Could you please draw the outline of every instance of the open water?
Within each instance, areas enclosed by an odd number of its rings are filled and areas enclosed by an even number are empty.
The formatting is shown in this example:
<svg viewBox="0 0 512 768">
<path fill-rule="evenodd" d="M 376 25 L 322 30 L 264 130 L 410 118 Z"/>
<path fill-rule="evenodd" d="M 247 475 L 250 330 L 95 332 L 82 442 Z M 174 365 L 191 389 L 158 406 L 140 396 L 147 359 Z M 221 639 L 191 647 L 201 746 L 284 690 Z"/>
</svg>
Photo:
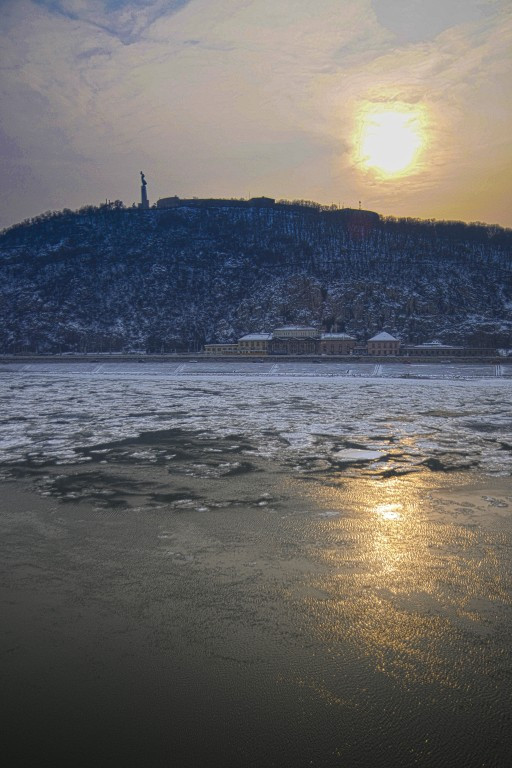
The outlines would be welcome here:
<svg viewBox="0 0 512 768">
<path fill-rule="evenodd" d="M 3 618 L 0 647 L 6 745 L 15 755 L 14 765 L 35 765 L 43 755 L 56 765 L 255 766 L 402 766 L 509 766 L 511 750 L 512 616 L 512 380 L 506 367 L 457 365 L 340 367 L 336 365 L 198 363 L 182 365 L 108 364 L 0 366 L 0 468 L 3 492 L 0 517 L 0 594 Z"/>
</svg>

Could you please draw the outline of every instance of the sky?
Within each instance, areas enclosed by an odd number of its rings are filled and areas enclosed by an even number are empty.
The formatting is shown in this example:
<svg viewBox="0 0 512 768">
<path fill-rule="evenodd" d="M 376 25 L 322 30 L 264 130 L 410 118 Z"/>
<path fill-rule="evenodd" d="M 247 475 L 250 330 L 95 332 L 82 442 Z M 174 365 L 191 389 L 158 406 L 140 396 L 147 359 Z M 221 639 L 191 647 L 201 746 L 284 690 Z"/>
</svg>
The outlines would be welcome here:
<svg viewBox="0 0 512 768">
<path fill-rule="evenodd" d="M 370 209 L 385 215 L 478 221 L 512 227 L 511 160 L 512 84 L 512 2 L 508 0 L 173 0 L 0 0 L 0 148 L 2 183 L 0 187 L 0 228 L 43 212 L 121 199 L 127 206 L 140 199 L 140 169 L 145 173 L 150 204 L 164 196 L 230 197 L 269 196 L 278 199 L 307 199 L 327 204 Z"/>
</svg>

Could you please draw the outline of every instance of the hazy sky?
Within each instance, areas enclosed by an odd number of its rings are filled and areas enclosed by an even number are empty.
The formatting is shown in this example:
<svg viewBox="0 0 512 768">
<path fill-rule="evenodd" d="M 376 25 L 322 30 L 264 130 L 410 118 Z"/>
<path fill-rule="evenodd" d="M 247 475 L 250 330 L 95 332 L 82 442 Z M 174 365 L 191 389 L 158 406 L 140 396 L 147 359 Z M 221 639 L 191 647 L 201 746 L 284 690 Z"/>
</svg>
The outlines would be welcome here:
<svg viewBox="0 0 512 768">
<path fill-rule="evenodd" d="M 298 198 L 369 208 L 384 214 L 486 221 L 512 227 L 511 160 L 512 93 L 512 0 L 0 0 L 1 101 L 0 146 L 2 169 L 0 227 L 50 209 L 72 208 L 118 198 L 129 204 L 139 199 L 139 170 L 145 170 L 151 204 L 163 195 Z M 414 116 L 421 129 L 421 145 L 411 166 L 397 175 L 383 173 L 361 161 L 361 140 L 367 114 L 394 111 Z"/>
</svg>

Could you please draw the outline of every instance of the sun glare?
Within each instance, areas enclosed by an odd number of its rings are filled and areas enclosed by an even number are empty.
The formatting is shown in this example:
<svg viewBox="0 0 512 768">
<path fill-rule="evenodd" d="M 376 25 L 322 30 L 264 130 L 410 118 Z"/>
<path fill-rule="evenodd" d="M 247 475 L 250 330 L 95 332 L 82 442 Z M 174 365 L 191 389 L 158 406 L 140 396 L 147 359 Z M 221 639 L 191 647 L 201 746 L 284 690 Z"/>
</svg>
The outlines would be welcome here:
<svg viewBox="0 0 512 768">
<path fill-rule="evenodd" d="M 358 161 L 364 168 L 376 171 L 386 176 L 404 175 L 415 170 L 420 152 L 424 143 L 423 115 L 420 110 L 406 106 L 393 105 L 385 108 L 374 106 L 364 111 L 360 119 L 360 124 L 358 154 Z"/>
</svg>

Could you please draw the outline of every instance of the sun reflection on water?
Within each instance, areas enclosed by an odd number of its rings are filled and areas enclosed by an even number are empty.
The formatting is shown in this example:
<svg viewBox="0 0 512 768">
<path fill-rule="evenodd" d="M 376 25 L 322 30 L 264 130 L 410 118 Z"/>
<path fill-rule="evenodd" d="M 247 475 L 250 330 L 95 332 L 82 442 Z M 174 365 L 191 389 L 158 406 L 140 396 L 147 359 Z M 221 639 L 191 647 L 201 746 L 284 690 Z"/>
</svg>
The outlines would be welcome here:
<svg viewBox="0 0 512 768">
<path fill-rule="evenodd" d="M 402 504 L 378 504 L 375 508 L 375 513 L 381 517 L 385 520 L 400 520 L 402 517 L 400 510 L 402 509 Z"/>
<path fill-rule="evenodd" d="M 318 539 L 315 555 L 327 567 L 320 582 L 313 585 L 327 597 L 320 602 L 309 597 L 309 608 L 315 615 L 316 629 L 333 654 L 345 655 L 348 644 L 355 648 L 381 672 L 400 681 L 402 685 L 435 683 L 453 688 L 462 687 L 466 665 L 477 652 L 468 640 L 471 634 L 485 633 L 485 617 L 492 600 L 506 595 L 499 585 L 499 568 L 481 530 L 452 520 L 435 518 L 431 491 L 440 483 L 427 474 L 403 478 L 342 480 L 339 484 L 331 482 L 310 487 L 311 500 L 316 508 L 338 510 L 338 516 L 323 517 L 320 523 L 323 537 Z M 477 662 L 485 667 L 485 654 Z"/>
</svg>

